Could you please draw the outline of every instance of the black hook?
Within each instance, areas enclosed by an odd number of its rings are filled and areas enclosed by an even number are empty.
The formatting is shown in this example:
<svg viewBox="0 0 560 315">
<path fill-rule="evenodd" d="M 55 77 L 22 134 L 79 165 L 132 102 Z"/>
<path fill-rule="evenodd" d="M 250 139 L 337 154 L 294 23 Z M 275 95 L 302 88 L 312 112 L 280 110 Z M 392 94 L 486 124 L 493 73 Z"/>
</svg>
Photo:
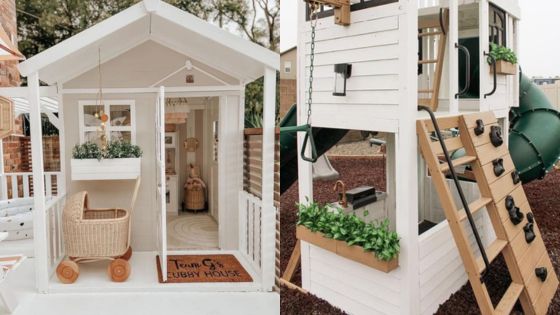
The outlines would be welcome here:
<svg viewBox="0 0 560 315">
<path fill-rule="evenodd" d="M 536 236 L 533 230 L 534 226 L 534 224 L 529 222 L 523 227 L 525 234 L 525 239 L 527 243 L 531 243 L 536 237 Z"/>
<path fill-rule="evenodd" d="M 519 174 L 517 170 L 515 170 L 511 173 L 513 184 L 516 185 L 520 182 L 520 179 Z"/>
<path fill-rule="evenodd" d="M 535 274 L 543 283 L 546 280 L 547 276 L 547 268 L 545 267 L 540 267 L 535 269 Z"/>
<path fill-rule="evenodd" d="M 503 144 L 503 140 L 501 130 L 502 129 L 498 126 L 491 126 L 490 135 L 490 139 L 492 144 L 496 147 L 498 147 L 502 145 Z"/>
<path fill-rule="evenodd" d="M 505 171 L 505 170 L 503 166 L 503 158 L 499 158 L 492 161 L 494 167 L 493 168 L 494 173 L 496 177 L 498 177 L 502 175 Z"/>
<path fill-rule="evenodd" d="M 485 127 L 484 129 L 484 124 L 482 120 L 483 119 L 477 119 L 476 122 L 476 127 L 474 128 L 474 132 L 476 136 L 479 136 L 484 133 Z"/>
<path fill-rule="evenodd" d="M 515 206 L 515 202 L 512 196 L 510 195 L 508 195 L 505 200 L 505 203 L 506 209 L 510 210 Z"/>
</svg>

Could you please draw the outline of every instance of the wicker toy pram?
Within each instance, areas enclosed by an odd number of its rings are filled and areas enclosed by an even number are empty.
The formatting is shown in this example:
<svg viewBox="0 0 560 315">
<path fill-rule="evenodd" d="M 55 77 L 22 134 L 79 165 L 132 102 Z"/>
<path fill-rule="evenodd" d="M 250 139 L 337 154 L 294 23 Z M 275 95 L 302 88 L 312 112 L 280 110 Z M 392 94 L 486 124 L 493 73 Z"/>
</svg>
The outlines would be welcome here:
<svg viewBox="0 0 560 315">
<path fill-rule="evenodd" d="M 89 209 L 88 204 L 87 192 L 83 191 L 70 196 L 67 200 L 62 213 L 62 224 L 66 255 L 68 259 L 63 260 L 57 267 L 57 276 L 62 283 L 74 283 L 79 275 L 79 268 L 77 263 L 84 263 L 102 260 L 112 260 L 107 270 L 112 281 L 121 282 L 126 281 L 130 273 L 130 265 L 128 261 L 133 253 L 130 244 L 131 223 L 130 216 L 134 206 L 141 179 L 137 178 L 132 198 L 130 210 L 116 208 L 110 209 Z"/>
<path fill-rule="evenodd" d="M 206 205 L 206 185 L 200 177 L 200 171 L 198 167 L 191 164 L 190 167 L 188 178 L 184 186 L 185 191 L 185 203 L 187 210 L 196 211 L 200 210 L 204 210 Z"/>
</svg>

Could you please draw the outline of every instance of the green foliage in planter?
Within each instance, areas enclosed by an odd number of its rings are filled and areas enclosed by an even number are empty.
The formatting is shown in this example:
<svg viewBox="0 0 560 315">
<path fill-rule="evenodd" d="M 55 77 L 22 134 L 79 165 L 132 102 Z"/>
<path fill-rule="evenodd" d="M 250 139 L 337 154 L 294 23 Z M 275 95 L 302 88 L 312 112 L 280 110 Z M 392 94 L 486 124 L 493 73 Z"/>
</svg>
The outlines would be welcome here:
<svg viewBox="0 0 560 315">
<path fill-rule="evenodd" d="M 503 60 L 507 62 L 509 62 L 513 64 L 517 64 L 517 57 L 515 53 L 510 49 L 506 47 L 498 45 L 494 43 L 490 43 L 491 48 L 490 51 L 490 56 L 492 56 L 496 61 Z M 488 63 L 491 64 L 491 58 L 488 58 Z"/>
<path fill-rule="evenodd" d="M 326 237 L 346 242 L 350 246 L 354 245 L 363 247 L 365 251 L 373 252 L 377 258 L 384 261 L 388 261 L 394 258 L 398 255 L 400 249 L 398 233 L 389 230 L 389 221 L 385 220 L 382 222 L 366 223 L 354 214 L 345 214 L 342 209 L 320 204 L 314 202 L 307 204 L 299 204 L 299 218 L 297 224 L 305 227 L 314 232 L 320 232 Z"/>
<path fill-rule="evenodd" d="M 142 150 L 138 146 L 122 141 L 110 141 L 104 151 L 98 144 L 91 142 L 87 142 L 74 146 L 72 153 L 72 157 L 75 159 L 97 159 L 99 160 L 104 159 L 127 158 L 138 158 L 142 156 Z"/>
</svg>

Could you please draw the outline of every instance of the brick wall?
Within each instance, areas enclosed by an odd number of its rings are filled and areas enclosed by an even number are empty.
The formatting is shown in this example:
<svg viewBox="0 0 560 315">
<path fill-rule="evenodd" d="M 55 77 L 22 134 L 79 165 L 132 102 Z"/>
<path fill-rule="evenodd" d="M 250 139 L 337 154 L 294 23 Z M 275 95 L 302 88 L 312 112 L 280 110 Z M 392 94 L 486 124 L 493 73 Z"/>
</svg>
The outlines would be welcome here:
<svg viewBox="0 0 560 315">
<path fill-rule="evenodd" d="M 0 0 L 0 23 L 10 39 L 17 40 L 16 5 L 15 4 L 15 0 Z M 21 81 L 17 67 L 18 61 L 4 61 L 0 63 L 0 87 L 20 86 Z"/>
<path fill-rule="evenodd" d="M 297 100 L 297 80 L 281 79 L 279 87 L 280 91 L 280 105 L 279 114 L 282 119 L 289 109 Z"/>
</svg>

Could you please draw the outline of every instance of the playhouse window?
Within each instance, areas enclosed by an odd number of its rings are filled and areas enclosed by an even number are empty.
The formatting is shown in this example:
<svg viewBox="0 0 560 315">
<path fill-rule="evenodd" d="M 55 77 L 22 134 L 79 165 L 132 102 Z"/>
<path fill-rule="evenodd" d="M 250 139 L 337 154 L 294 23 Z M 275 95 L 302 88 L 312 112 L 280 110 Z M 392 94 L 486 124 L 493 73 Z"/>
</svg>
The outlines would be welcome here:
<svg viewBox="0 0 560 315">
<path fill-rule="evenodd" d="M 505 28 L 506 21 L 505 16 L 505 12 L 499 8 L 493 5 L 489 5 L 489 42 L 506 47 L 506 26 Z"/>
<path fill-rule="evenodd" d="M 135 103 L 131 100 L 107 100 L 101 105 L 97 105 L 95 101 L 79 101 L 80 109 L 79 113 L 80 129 L 80 143 L 90 141 L 100 144 L 102 134 L 109 140 L 114 141 L 118 140 L 135 144 Z M 105 125 L 103 128 L 103 119 Z"/>
<path fill-rule="evenodd" d="M 351 5 L 351 11 L 355 11 L 373 7 L 387 4 L 392 3 L 398 2 L 398 0 L 361 0 L 357 1 L 350 1 L 352 2 L 356 2 Z M 321 4 L 317 18 L 321 18 L 334 15 L 334 10 L 330 7 Z M 309 4 L 306 7 L 306 20 L 309 21 Z"/>
<path fill-rule="evenodd" d="M 284 64 L 284 72 L 287 73 L 291 73 L 292 63 L 290 61 L 286 61 Z"/>
</svg>

